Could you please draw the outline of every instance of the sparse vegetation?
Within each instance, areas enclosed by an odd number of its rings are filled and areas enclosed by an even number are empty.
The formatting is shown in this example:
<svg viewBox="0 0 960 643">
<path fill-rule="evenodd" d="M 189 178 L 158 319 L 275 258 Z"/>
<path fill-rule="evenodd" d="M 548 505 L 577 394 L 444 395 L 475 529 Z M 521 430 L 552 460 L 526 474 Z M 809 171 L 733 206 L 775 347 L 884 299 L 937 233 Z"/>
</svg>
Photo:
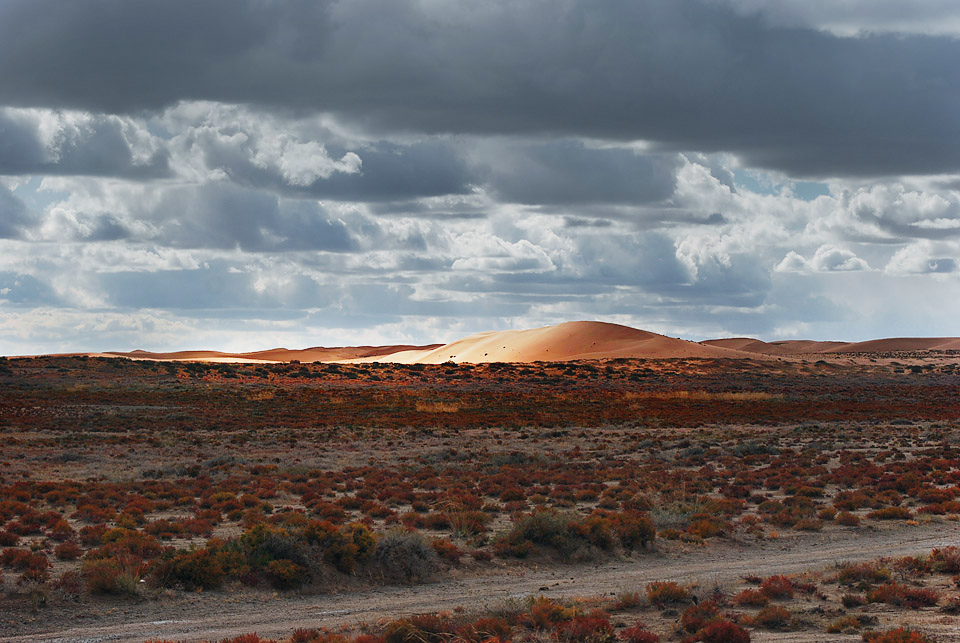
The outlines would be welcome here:
<svg viewBox="0 0 960 643">
<path fill-rule="evenodd" d="M 861 536 L 957 523 L 960 518 L 960 398 L 955 373 L 925 370 L 907 380 L 885 367 L 836 367 L 829 376 L 812 376 L 817 367 L 796 362 L 730 364 L 712 360 L 615 360 L 593 363 L 497 365 L 158 364 L 125 360 L 43 358 L 8 361 L 0 408 L 5 447 L 0 470 L 0 580 L 8 601 L 49 618 L 51 602 L 67 613 L 106 601 L 146 601 L 188 593 L 277 592 L 279 601 L 296 592 L 341 592 L 383 583 L 401 584 L 543 569 L 561 570 L 583 563 L 671 560 L 680 550 L 708 558 L 713 547 L 791 546 L 854 533 Z M 394 636 L 455 637 L 474 643 L 537 633 L 556 641 L 748 640 L 750 629 L 856 632 L 894 627 L 898 613 L 918 618 L 953 609 L 960 556 L 954 546 L 920 555 L 837 564 L 812 580 L 800 575 L 756 576 L 715 592 L 669 579 L 623 590 L 611 604 L 578 605 L 543 600 L 508 618 L 480 623 L 481 616 L 410 619 Z M 302 630 L 298 639 L 346 643 L 353 635 Z M 829 616 L 810 616 L 808 603 L 822 607 Z M 835 612 L 856 609 L 856 622 Z"/>
</svg>

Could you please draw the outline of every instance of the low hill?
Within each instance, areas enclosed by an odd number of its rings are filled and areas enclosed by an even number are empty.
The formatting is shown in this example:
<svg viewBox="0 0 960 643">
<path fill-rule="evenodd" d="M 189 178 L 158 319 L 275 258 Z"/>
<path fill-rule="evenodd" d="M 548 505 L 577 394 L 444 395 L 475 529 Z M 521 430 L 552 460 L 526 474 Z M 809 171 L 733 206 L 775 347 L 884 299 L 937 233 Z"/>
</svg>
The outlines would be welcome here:
<svg viewBox="0 0 960 643">
<path fill-rule="evenodd" d="M 960 338 L 892 338 L 855 342 L 800 340 L 790 340 L 767 342 L 752 338 L 727 338 L 703 341 L 706 345 L 765 355 L 790 355 L 836 353 L 882 353 L 960 350 Z"/>
<path fill-rule="evenodd" d="M 447 344 L 431 350 L 406 351 L 359 361 L 376 361 L 410 363 L 442 363 L 447 361 L 476 363 L 499 362 L 565 361 L 587 359 L 632 358 L 749 358 L 749 353 L 673 338 L 617 324 L 588 321 L 579 321 L 527 330 L 514 330 L 480 333 Z"/>
<path fill-rule="evenodd" d="M 148 360 L 167 361 L 248 362 L 263 362 L 267 363 L 296 361 L 305 362 L 313 362 L 317 361 L 328 362 L 368 358 L 405 351 L 418 350 L 428 350 L 441 346 L 438 344 L 424 346 L 402 345 L 379 346 L 337 347 L 315 347 L 304 349 L 293 349 L 279 348 L 243 353 L 228 353 L 216 351 L 183 351 L 162 353 L 139 350 L 128 352 L 107 352 L 99 355 Z"/>
</svg>

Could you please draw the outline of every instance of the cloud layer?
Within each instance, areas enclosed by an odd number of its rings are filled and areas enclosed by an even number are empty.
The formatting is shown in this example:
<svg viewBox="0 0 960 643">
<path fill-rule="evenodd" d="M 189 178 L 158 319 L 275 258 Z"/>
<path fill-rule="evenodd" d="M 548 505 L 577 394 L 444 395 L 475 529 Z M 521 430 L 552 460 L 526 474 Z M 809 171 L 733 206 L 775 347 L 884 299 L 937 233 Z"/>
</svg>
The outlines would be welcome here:
<svg viewBox="0 0 960 643">
<path fill-rule="evenodd" d="M 595 317 L 691 337 L 739 334 L 857 338 L 884 335 L 951 334 L 960 299 L 960 71 L 960 10 L 941 2 L 919 3 L 909 20 L 882 2 L 852 13 L 832 3 L 707 0 L 468 2 L 433 0 L 131 2 L 116 0 L 10 0 L 0 4 L 0 353 L 87 348 L 255 347 L 369 341 L 440 341 L 465 332 Z"/>
</svg>

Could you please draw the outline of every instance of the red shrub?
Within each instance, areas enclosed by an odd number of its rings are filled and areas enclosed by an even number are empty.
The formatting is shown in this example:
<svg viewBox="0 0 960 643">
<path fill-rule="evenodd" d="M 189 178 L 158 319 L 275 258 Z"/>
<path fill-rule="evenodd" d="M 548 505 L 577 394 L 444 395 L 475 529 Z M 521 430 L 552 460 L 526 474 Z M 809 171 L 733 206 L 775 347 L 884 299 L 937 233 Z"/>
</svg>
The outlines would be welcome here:
<svg viewBox="0 0 960 643">
<path fill-rule="evenodd" d="M 869 643 L 934 643 L 934 640 L 918 632 L 901 627 L 896 629 L 883 632 L 864 632 L 862 639 Z"/>
<path fill-rule="evenodd" d="M 451 637 L 455 628 L 448 618 L 432 614 L 419 614 L 410 617 L 401 619 L 388 623 L 384 630 L 384 637 L 387 643 L 440 643 Z"/>
<path fill-rule="evenodd" d="M 916 609 L 920 607 L 936 605 L 939 599 L 939 593 L 931 588 L 913 588 L 890 582 L 867 591 L 867 602 L 876 603 L 884 603 Z"/>
<path fill-rule="evenodd" d="M 101 544 L 102 535 L 107 531 L 107 526 L 102 524 L 98 525 L 90 525 L 82 527 L 79 532 L 80 541 L 83 545 L 90 546 L 95 546 Z"/>
<path fill-rule="evenodd" d="M 757 627 L 774 630 L 784 629 L 788 627 L 792 618 L 791 613 L 786 609 L 780 606 L 772 605 L 764 608 L 750 619 L 750 624 Z"/>
<path fill-rule="evenodd" d="M 50 537 L 55 540 L 60 541 L 65 541 L 73 537 L 75 533 L 74 529 L 70 525 L 66 520 L 61 518 L 50 528 Z"/>
<path fill-rule="evenodd" d="M 695 633 L 701 630 L 710 622 L 719 618 L 720 611 L 716 603 L 712 601 L 705 601 L 687 608 L 680 617 L 680 625 L 683 630 L 689 633 Z"/>
<path fill-rule="evenodd" d="M 433 539 L 431 544 L 433 548 L 440 557 L 452 563 L 458 563 L 463 553 L 455 544 L 448 539 L 444 538 Z"/>
<path fill-rule="evenodd" d="M 253 633 L 240 635 L 232 638 L 220 640 L 220 643 L 273 643 L 273 639 L 264 639 L 255 633 Z"/>
<path fill-rule="evenodd" d="M 906 508 L 895 506 L 887 507 L 869 513 L 867 517 L 876 520 L 908 520 L 913 517 L 910 511 Z"/>
<path fill-rule="evenodd" d="M 659 643 L 660 639 L 658 635 L 643 628 L 642 624 L 638 624 L 622 630 L 619 634 L 619 638 L 627 643 Z"/>
<path fill-rule="evenodd" d="M 765 595 L 774 600 L 781 599 L 789 599 L 794 597 L 794 589 L 793 582 L 787 577 L 780 575 L 775 575 L 767 578 L 760 584 L 760 589 Z"/>
<path fill-rule="evenodd" d="M 750 632 L 732 622 L 725 620 L 711 622 L 703 631 L 700 636 L 703 643 L 750 643 Z"/>
<path fill-rule="evenodd" d="M 537 630 L 549 629 L 561 621 L 572 618 L 573 614 L 571 610 L 548 598 L 542 597 L 536 599 L 525 619 L 530 627 Z"/>
<path fill-rule="evenodd" d="M 59 544 L 54 551 L 54 555 L 60 560 L 74 560 L 80 557 L 83 553 L 83 549 L 74 542 L 69 541 Z"/>
<path fill-rule="evenodd" d="M 748 588 L 743 590 L 736 595 L 733 600 L 736 605 L 741 606 L 747 606 L 762 607 L 769 604 L 769 597 L 762 591 L 755 589 Z"/>
<path fill-rule="evenodd" d="M 565 643 L 610 643 L 616 639 L 611 624 L 606 616 L 597 614 L 577 617 L 570 620 L 559 623 L 556 629 L 556 640 Z"/>
<path fill-rule="evenodd" d="M 854 527 L 859 526 L 860 520 L 858 516 L 848 511 L 842 511 L 834 517 L 834 522 L 843 526 L 849 526 Z"/>
<path fill-rule="evenodd" d="M 511 625 L 501 618 L 493 617 L 485 617 L 479 619 L 465 629 L 463 633 L 468 640 L 479 641 L 486 641 L 490 639 L 495 639 L 503 641 L 509 641 L 512 634 L 512 629 Z"/>
</svg>

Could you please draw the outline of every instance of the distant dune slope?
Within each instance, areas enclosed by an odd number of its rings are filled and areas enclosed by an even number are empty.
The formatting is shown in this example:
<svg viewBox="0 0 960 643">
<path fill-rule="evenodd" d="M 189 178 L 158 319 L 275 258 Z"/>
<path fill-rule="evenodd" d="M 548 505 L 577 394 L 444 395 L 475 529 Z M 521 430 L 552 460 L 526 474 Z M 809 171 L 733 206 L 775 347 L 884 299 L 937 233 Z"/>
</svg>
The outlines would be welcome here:
<svg viewBox="0 0 960 643">
<path fill-rule="evenodd" d="M 788 349 L 752 338 L 726 338 L 724 339 L 707 340 L 702 343 L 706 345 L 734 350 L 754 353 L 775 355 L 786 354 Z"/>
<path fill-rule="evenodd" d="M 428 350 L 441 346 L 438 344 L 423 346 L 401 345 L 381 346 L 335 347 L 316 347 L 304 349 L 292 349 L 280 348 L 244 353 L 227 353 L 215 351 L 186 351 L 159 353 L 137 350 L 129 352 L 108 352 L 100 355 L 150 360 L 171 361 L 251 362 L 288 362 L 294 360 L 305 362 L 323 361 L 328 362 L 364 358 L 413 350 Z"/>
<path fill-rule="evenodd" d="M 847 344 L 843 346 L 831 349 L 827 352 L 845 353 L 858 352 L 904 352 L 934 350 L 960 350 L 960 338 L 888 338 Z"/>
<path fill-rule="evenodd" d="M 703 341 L 703 344 L 759 354 L 778 355 L 792 355 L 810 353 L 870 353 L 960 350 L 960 338 L 893 338 L 854 342 L 799 340 L 791 340 L 772 342 L 766 342 L 751 338 L 729 338 Z"/>
<path fill-rule="evenodd" d="M 497 362 L 564 361 L 582 359 L 599 359 L 623 357 L 646 358 L 750 358 L 749 353 L 677 339 L 621 325 L 601 322 L 579 321 L 528 330 L 516 330 L 481 333 L 447 344 L 432 350 L 402 352 L 360 361 L 377 361 L 409 363 L 442 363 L 447 361 L 476 363 Z"/>
</svg>

